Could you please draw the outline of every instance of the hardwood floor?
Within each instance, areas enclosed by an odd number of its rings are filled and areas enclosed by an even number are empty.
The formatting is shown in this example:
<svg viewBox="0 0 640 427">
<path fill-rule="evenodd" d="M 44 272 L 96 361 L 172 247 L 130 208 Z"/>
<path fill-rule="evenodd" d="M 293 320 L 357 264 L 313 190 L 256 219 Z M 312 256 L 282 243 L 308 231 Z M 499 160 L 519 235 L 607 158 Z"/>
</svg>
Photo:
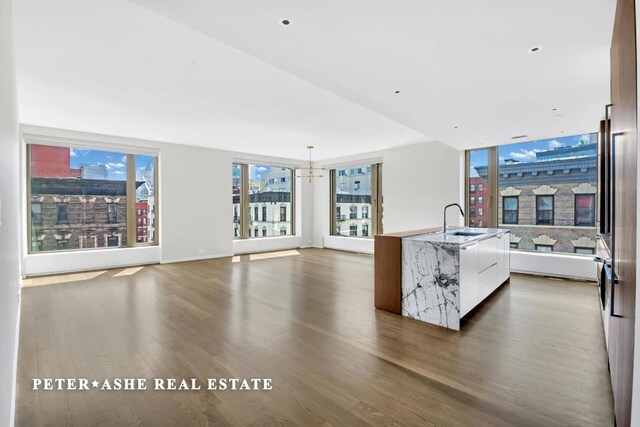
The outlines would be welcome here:
<svg viewBox="0 0 640 427">
<path fill-rule="evenodd" d="M 16 421 L 19 426 L 58 425 L 138 425 L 161 426 L 204 425 L 435 425 L 608 426 L 613 424 L 612 401 L 596 287 L 591 284 L 518 275 L 467 316 L 460 333 L 373 309 L 373 257 L 319 249 L 306 249 L 295 255 L 266 259 L 230 258 L 148 266 L 138 270 L 116 269 L 71 280 L 48 278 L 46 285 L 23 287 Z M 177 378 L 254 377 L 274 379 L 272 391 L 31 391 L 31 379 L 36 378 Z"/>
</svg>

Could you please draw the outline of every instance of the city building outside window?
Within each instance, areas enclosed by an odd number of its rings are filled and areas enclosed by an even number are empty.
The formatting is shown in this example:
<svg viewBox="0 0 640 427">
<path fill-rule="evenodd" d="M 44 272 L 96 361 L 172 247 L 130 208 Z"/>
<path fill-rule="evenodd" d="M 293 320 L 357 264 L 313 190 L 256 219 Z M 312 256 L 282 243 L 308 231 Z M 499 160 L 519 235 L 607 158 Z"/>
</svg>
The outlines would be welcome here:
<svg viewBox="0 0 640 427">
<path fill-rule="evenodd" d="M 254 164 L 242 164 L 236 163 L 232 165 L 234 221 L 233 219 L 234 236 L 238 238 L 246 238 L 269 237 L 294 234 L 294 207 L 293 203 L 294 181 L 294 169 L 272 165 Z"/>
<path fill-rule="evenodd" d="M 536 195 L 536 225 L 553 225 L 554 219 L 554 197 L 547 195 Z"/>
<path fill-rule="evenodd" d="M 575 226 L 588 226 L 590 227 L 595 226 L 595 194 L 575 194 Z"/>
<path fill-rule="evenodd" d="M 331 193 L 331 204 L 336 213 L 334 221 L 331 225 L 331 235 L 340 236 L 363 237 L 367 238 L 376 233 L 376 230 L 381 230 L 381 178 L 382 164 L 355 166 L 339 169 L 332 169 L 330 173 Z M 343 221 L 349 221 L 347 226 L 342 226 Z M 348 216 L 342 212 L 348 212 Z M 373 225 L 373 231 L 369 230 Z"/>
<path fill-rule="evenodd" d="M 475 192 L 476 190 L 475 184 L 470 184 L 470 192 Z"/>
<path fill-rule="evenodd" d="M 598 134 L 581 134 L 466 151 L 467 183 L 476 185 L 476 203 L 481 183 L 483 200 L 483 218 L 469 214 L 469 226 L 476 226 L 481 218 L 487 225 L 508 228 L 513 238 L 517 238 L 518 245 L 517 250 L 531 251 L 536 250 L 536 244 L 545 250 L 545 241 L 550 242 L 546 246 L 551 246 L 554 254 L 574 254 L 588 251 L 575 251 L 576 246 L 590 251 L 596 244 L 596 205 L 598 162 Z M 471 206 L 470 193 L 467 204 Z"/>
<path fill-rule="evenodd" d="M 513 249 L 517 249 L 519 248 L 519 244 L 516 242 L 510 242 L 510 248 Z"/>
<path fill-rule="evenodd" d="M 503 209 L 502 224 L 518 224 L 518 205 L 519 201 L 518 196 L 506 196 L 502 198 Z"/>
<path fill-rule="evenodd" d="M 477 200 L 479 205 L 482 205 L 483 203 L 483 196 L 478 196 Z"/>
<path fill-rule="evenodd" d="M 485 185 L 481 183 L 479 184 L 478 185 L 478 191 L 481 192 L 483 191 L 484 186 Z"/>
<path fill-rule="evenodd" d="M 470 199 L 470 203 L 471 205 L 475 205 L 476 203 L 476 198 L 473 196 L 471 196 Z"/>
<path fill-rule="evenodd" d="M 483 216 L 484 213 L 483 208 L 478 208 L 477 211 L 477 215 L 479 216 Z"/>
<path fill-rule="evenodd" d="M 535 250 L 542 252 L 552 252 L 553 250 L 553 246 L 551 245 L 536 244 L 535 246 Z"/>
<path fill-rule="evenodd" d="M 54 146 L 44 144 L 28 137 L 27 155 L 28 195 L 30 253 L 68 250 L 106 248 L 113 246 L 115 240 L 118 246 L 137 246 L 140 242 L 155 243 L 156 223 L 155 216 L 146 212 L 154 212 L 157 156 L 98 150 L 84 147 Z M 137 221 L 127 224 L 127 217 L 142 218 L 147 226 L 138 232 Z M 114 241 L 109 236 L 118 236 Z"/>
</svg>

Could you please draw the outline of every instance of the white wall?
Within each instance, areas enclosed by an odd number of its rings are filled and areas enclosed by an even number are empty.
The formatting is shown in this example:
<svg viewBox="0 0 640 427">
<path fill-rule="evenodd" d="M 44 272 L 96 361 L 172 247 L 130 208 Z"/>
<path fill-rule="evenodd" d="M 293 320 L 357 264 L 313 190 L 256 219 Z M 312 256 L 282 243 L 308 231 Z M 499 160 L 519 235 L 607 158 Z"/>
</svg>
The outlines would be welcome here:
<svg viewBox="0 0 640 427">
<path fill-rule="evenodd" d="M 442 210 L 446 204 L 460 201 L 460 151 L 436 141 L 422 143 L 315 163 L 317 167 L 333 168 L 353 164 L 382 162 L 383 224 L 386 233 L 441 226 L 443 221 Z M 324 179 L 318 179 L 314 184 L 313 192 L 314 200 L 313 218 L 314 222 L 313 235 L 314 246 L 369 253 L 373 253 L 373 239 L 369 239 L 329 236 L 331 214 L 329 210 L 330 206 L 329 174 L 327 169 Z M 449 213 L 448 220 L 449 225 L 460 225 L 463 219 L 451 209 Z"/>
<path fill-rule="evenodd" d="M 19 146 L 15 72 L 12 29 L 11 1 L 0 1 L 0 214 L 0 425 L 7 426 L 13 425 L 18 334 L 20 278 L 19 264 L 19 194 Z"/>
<path fill-rule="evenodd" d="M 158 262 L 164 263 L 207 258 L 230 256 L 237 252 L 255 252 L 277 250 L 310 245 L 312 232 L 311 220 L 305 216 L 305 212 L 311 213 L 311 201 L 310 186 L 303 180 L 297 188 L 297 236 L 292 238 L 253 239 L 236 243 L 232 236 L 232 185 L 231 166 L 234 161 L 267 163 L 293 167 L 301 166 L 303 162 L 198 147 L 46 128 L 25 125 L 22 129 L 24 135 L 40 135 L 55 141 L 78 140 L 101 147 L 153 150 L 159 152 L 159 226 L 160 248 L 130 248 L 39 254 L 27 254 L 25 243 L 23 267 L 24 275 L 35 275 Z M 26 178 L 23 173 L 22 181 L 23 195 L 22 209 L 26 212 L 26 202 L 24 192 Z M 23 224 L 22 240 L 26 242 L 26 228 Z"/>
</svg>

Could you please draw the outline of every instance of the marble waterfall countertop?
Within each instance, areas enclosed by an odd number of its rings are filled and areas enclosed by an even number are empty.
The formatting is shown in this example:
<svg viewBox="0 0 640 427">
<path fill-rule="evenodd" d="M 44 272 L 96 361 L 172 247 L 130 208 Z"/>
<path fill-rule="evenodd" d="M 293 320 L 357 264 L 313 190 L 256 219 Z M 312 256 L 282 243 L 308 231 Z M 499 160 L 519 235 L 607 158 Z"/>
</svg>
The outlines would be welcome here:
<svg viewBox="0 0 640 427">
<path fill-rule="evenodd" d="M 456 229 L 446 233 L 438 232 L 402 238 L 402 265 L 401 310 L 402 315 L 456 330 L 460 329 L 460 247 L 493 237 L 510 232 L 504 229 L 488 229 L 474 228 L 472 229 Z M 455 235 L 460 232 L 467 233 L 479 233 L 473 236 L 465 235 Z"/>
<path fill-rule="evenodd" d="M 409 237 L 405 237 L 401 240 L 413 240 L 429 242 L 445 243 L 460 245 L 486 239 L 509 232 L 509 230 L 505 229 L 481 228 L 466 228 L 460 229 L 451 230 L 445 233 L 441 232 L 428 233 Z M 473 236 L 467 235 L 459 235 L 458 233 L 477 234 Z"/>
</svg>

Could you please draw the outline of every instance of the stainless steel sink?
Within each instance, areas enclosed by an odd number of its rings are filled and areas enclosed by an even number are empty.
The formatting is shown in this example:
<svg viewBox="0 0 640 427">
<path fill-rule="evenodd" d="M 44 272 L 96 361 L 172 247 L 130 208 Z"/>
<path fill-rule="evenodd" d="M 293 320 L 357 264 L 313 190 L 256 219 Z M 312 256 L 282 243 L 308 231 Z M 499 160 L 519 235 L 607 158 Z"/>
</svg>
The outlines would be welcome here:
<svg viewBox="0 0 640 427">
<path fill-rule="evenodd" d="M 449 235 L 458 236 L 465 236 L 470 237 L 479 236 L 487 233 L 483 232 L 467 231 L 452 231 L 454 232 L 450 232 L 446 233 Z"/>
</svg>

